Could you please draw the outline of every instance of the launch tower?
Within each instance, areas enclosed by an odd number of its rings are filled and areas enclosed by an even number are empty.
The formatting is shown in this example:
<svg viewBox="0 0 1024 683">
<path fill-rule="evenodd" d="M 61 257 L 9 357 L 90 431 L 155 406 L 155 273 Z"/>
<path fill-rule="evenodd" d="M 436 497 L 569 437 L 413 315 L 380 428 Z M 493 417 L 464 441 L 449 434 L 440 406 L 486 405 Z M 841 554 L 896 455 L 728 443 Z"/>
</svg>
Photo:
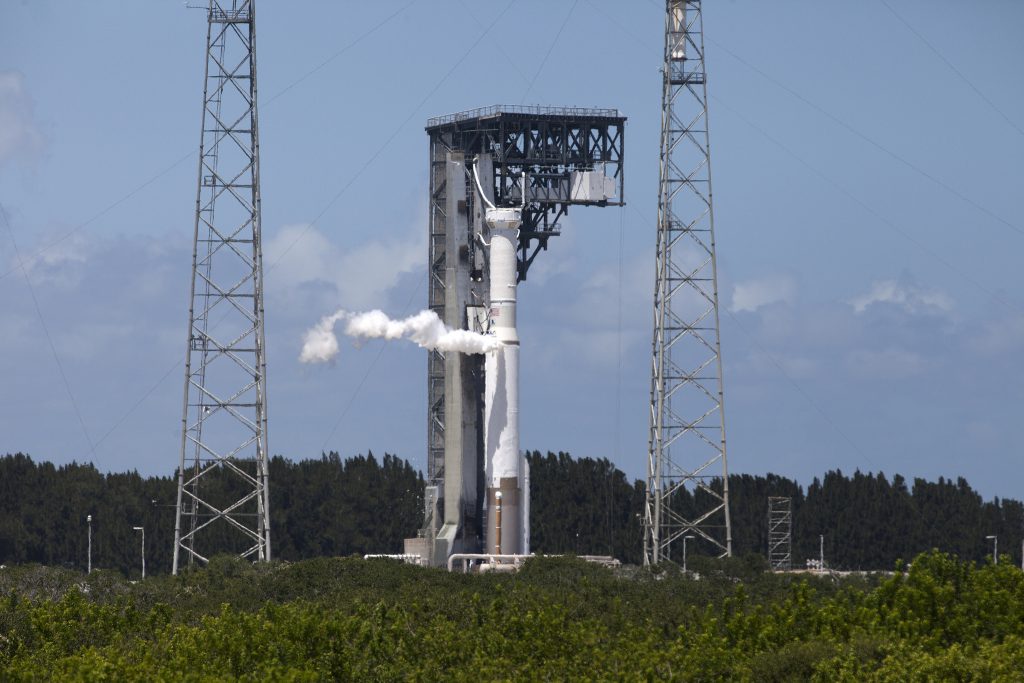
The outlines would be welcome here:
<svg viewBox="0 0 1024 683">
<path fill-rule="evenodd" d="M 695 536 L 698 551 L 710 555 L 731 555 L 731 534 L 719 326 L 719 309 L 712 201 L 707 95 L 701 0 L 666 0 L 659 186 L 647 494 L 644 516 L 644 543 L 645 565 L 679 560 L 683 537 Z"/>
<path fill-rule="evenodd" d="M 429 119 L 426 129 L 430 140 L 429 223 L 429 305 L 449 327 L 486 331 L 493 307 L 488 245 L 493 233 L 487 222 L 487 201 L 498 207 L 521 207 L 521 225 L 511 237 L 516 282 L 525 282 L 531 263 L 559 231 L 559 220 L 573 206 L 619 206 L 624 202 L 624 118 L 617 110 L 511 106 L 495 106 Z M 486 511 L 493 518 L 493 500 L 486 502 L 484 405 L 485 365 L 484 356 L 432 351 L 428 355 L 427 478 L 424 525 L 417 538 L 406 540 L 406 553 L 419 555 L 435 566 L 443 564 L 452 553 L 484 550 Z M 528 526 L 516 540 L 519 549 L 528 546 Z M 505 544 L 500 552 L 516 553 Z M 474 168 L 481 186 L 475 188 Z M 507 506 L 510 493 L 502 492 Z M 517 510 L 525 519 L 529 511 Z"/>
<path fill-rule="evenodd" d="M 206 63 L 188 329 L 173 563 L 173 573 L 197 560 L 205 563 L 212 553 L 233 553 L 256 560 L 271 559 L 267 478 L 267 431 L 262 250 L 261 243 L 254 0 L 209 0 Z"/>
</svg>

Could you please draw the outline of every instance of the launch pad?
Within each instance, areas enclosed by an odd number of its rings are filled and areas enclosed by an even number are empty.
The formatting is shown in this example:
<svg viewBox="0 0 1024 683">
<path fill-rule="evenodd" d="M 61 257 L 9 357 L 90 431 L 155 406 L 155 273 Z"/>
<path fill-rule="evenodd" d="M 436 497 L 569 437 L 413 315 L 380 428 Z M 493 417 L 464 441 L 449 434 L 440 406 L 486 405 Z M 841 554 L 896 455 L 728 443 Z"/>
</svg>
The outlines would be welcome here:
<svg viewBox="0 0 1024 683">
<path fill-rule="evenodd" d="M 617 110 L 498 105 L 430 119 L 426 128 L 430 140 L 429 235 L 429 306 L 449 328 L 487 332 L 494 321 L 497 301 L 492 301 L 490 243 L 500 232 L 487 223 L 487 207 L 519 208 L 521 223 L 516 231 L 499 239 L 512 245 L 511 287 L 525 280 L 532 262 L 559 231 L 559 221 L 572 206 L 621 206 L 624 202 L 624 118 Z M 480 355 L 430 351 L 428 357 L 427 478 L 423 527 L 416 538 L 406 539 L 405 552 L 423 557 L 431 565 L 444 566 L 453 553 L 529 553 L 529 475 L 521 462 L 515 476 L 503 477 L 498 487 L 489 482 L 488 443 L 485 425 L 494 415 L 485 413 L 486 378 L 485 359 Z M 499 501 L 520 520 L 518 531 L 495 548 L 494 523 L 501 520 Z"/>
</svg>

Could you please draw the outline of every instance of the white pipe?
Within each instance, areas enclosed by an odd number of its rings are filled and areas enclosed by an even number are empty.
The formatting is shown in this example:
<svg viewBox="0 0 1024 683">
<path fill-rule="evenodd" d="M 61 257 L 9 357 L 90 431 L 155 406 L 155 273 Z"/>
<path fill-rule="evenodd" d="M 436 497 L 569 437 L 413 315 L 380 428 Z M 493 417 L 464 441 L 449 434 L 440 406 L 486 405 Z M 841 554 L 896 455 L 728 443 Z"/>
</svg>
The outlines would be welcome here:
<svg viewBox="0 0 1024 683">
<path fill-rule="evenodd" d="M 418 554 L 363 554 L 363 560 L 378 559 L 388 559 L 399 560 L 405 563 L 410 563 L 418 565 L 422 563 L 422 557 Z"/>
<path fill-rule="evenodd" d="M 522 453 L 521 458 L 520 470 L 522 476 L 521 481 L 522 501 L 521 506 L 522 512 L 521 533 L 522 539 L 521 545 L 523 554 L 530 554 L 530 471 L 529 462 L 526 455 Z"/>
<path fill-rule="evenodd" d="M 464 561 L 464 570 L 466 567 L 465 561 L 480 560 L 487 560 L 489 564 L 510 563 L 517 567 L 523 561 L 534 555 L 512 554 L 484 553 L 454 553 L 448 557 L 448 570 L 453 572 L 455 561 Z"/>
<path fill-rule="evenodd" d="M 496 209 L 495 205 L 490 201 L 484 192 L 481 185 L 477 172 L 476 164 L 473 165 L 472 174 L 474 179 L 480 196 L 487 207 L 491 209 Z"/>
<path fill-rule="evenodd" d="M 474 560 L 487 560 L 490 565 L 502 563 L 517 566 L 527 559 L 538 556 L 534 554 L 507 554 L 485 553 L 455 553 L 448 557 L 448 570 L 453 572 L 456 561 L 463 561 L 464 571 L 467 567 L 467 562 Z M 621 566 L 621 562 L 611 556 L 582 555 L 576 558 L 589 562 L 611 567 Z M 556 554 L 554 555 L 543 555 L 543 557 L 562 557 L 566 555 Z"/>
<path fill-rule="evenodd" d="M 502 500 L 502 494 L 499 489 L 495 494 L 495 522 L 494 526 L 495 534 L 495 539 L 494 544 L 496 553 L 501 553 L 501 522 L 502 508 L 501 504 Z"/>
</svg>

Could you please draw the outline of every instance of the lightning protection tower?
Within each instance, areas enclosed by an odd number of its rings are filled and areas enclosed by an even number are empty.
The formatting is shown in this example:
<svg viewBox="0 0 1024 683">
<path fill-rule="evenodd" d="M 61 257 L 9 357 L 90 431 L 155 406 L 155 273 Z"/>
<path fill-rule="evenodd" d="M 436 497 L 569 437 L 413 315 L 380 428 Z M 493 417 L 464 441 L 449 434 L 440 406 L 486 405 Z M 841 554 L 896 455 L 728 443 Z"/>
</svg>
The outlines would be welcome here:
<svg viewBox="0 0 1024 683">
<path fill-rule="evenodd" d="M 721 556 L 731 555 L 731 531 L 729 513 L 717 283 L 701 0 L 667 0 L 663 81 L 651 395 L 647 493 L 644 517 L 645 564 L 651 565 L 681 557 L 681 538 L 694 535 L 699 552 Z"/>
<path fill-rule="evenodd" d="M 254 0 L 209 0 L 206 65 L 195 224 L 178 485 L 173 572 L 198 560 L 205 563 L 212 553 L 228 552 L 257 560 L 270 560 L 267 453 L 266 373 L 260 209 Z"/>
</svg>

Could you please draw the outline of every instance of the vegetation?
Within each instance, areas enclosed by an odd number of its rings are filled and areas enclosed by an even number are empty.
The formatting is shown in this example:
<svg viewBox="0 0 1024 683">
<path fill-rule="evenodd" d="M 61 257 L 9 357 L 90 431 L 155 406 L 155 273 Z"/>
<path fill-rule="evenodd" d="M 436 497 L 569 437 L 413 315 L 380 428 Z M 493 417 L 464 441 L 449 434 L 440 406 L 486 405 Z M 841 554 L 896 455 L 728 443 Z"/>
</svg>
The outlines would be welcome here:
<svg viewBox="0 0 1024 683">
<path fill-rule="evenodd" d="M 979 566 L 933 551 L 888 578 L 829 579 L 760 573 L 749 562 L 704 560 L 700 579 L 673 570 L 655 574 L 637 569 L 615 572 L 571 558 L 532 559 L 517 575 L 460 575 L 382 560 L 324 559 L 257 566 L 219 557 L 207 569 L 130 584 L 112 572 L 95 572 L 85 579 L 77 572 L 29 565 L 0 571 L 0 680 L 594 680 L 919 681 L 942 680 L 1019 680 L 1024 667 L 1024 573 L 1008 564 Z"/>
<path fill-rule="evenodd" d="M 1019 563 L 1024 517 L 1024 505 L 1012 499 L 986 501 L 962 479 L 931 482 L 855 472 L 851 477 L 835 470 L 804 488 L 792 480 L 777 476 L 732 475 L 729 480 L 735 554 L 765 553 L 767 545 L 767 496 L 791 496 L 793 513 L 793 560 L 798 565 L 818 554 L 819 534 L 824 535 L 826 563 L 838 569 L 890 569 L 896 561 L 935 547 L 978 562 L 992 551 L 986 535 L 998 535 L 1000 547 Z M 140 573 L 139 538 L 132 526 L 145 526 L 148 573 L 166 573 L 170 570 L 176 484 L 172 477 L 142 477 L 136 473 L 103 474 L 90 465 L 37 463 L 21 454 L 0 457 L 0 564 L 38 563 L 85 570 L 87 554 L 86 515 L 93 515 L 93 567 L 113 568 L 133 578 Z M 289 561 L 364 553 L 401 552 L 403 538 L 414 535 L 422 520 L 423 479 L 408 462 L 387 454 L 380 461 L 371 454 L 344 459 L 333 453 L 316 460 L 294 462 L 275 456 L 270 462 L 272 539 L 275 557 Z M 531 538 L 533 549 L 544 553 L 607 554 L 633 564 L 641 563 L 644 483 L 630 480 L 610 461 L 531 452 Z M 684 491 L 677 502 L 684 508 L 694 503 Z M 709 550 L 691 543 L 691 556 Z"/>
</svg>

